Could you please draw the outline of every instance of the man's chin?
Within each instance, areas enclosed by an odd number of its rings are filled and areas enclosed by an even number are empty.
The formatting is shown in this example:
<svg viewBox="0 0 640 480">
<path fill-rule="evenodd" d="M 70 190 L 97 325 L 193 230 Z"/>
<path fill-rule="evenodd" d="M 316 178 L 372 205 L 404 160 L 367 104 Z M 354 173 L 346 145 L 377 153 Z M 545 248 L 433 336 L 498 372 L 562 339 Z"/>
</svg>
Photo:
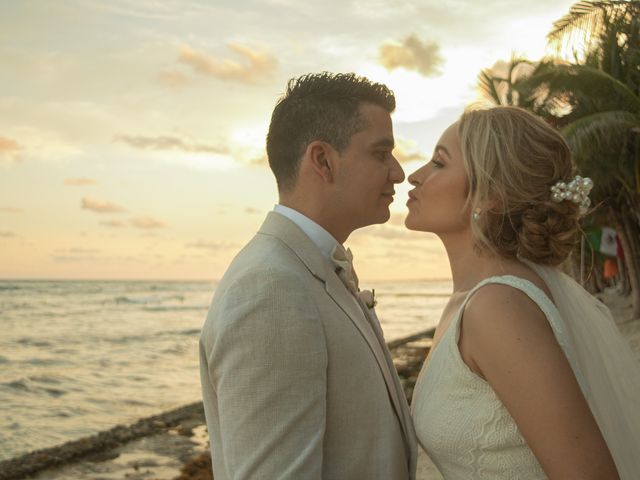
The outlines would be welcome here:
<svg viewBox="0 0 640 480">
<path fill-rule="evenodd" d="M 372 224 L 383 224 L 387 222 L 390 219 L 391 215 L 389 208 L 387 207 L 379 212 L 376 217 L 376 221 L 372 222 Z"/>
</svg>

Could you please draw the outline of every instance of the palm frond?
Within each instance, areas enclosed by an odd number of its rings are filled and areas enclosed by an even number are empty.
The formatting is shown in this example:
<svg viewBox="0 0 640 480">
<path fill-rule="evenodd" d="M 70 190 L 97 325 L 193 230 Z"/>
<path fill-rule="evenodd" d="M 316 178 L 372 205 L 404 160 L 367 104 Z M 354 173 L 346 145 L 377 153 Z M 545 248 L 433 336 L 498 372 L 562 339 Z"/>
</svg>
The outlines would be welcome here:
<svg viewBox="0 0 640 480">
<path fill-rule="evenodd" d="M 561 97 L 567 93 L 575 98 L 581 98 L 598 106 L 598 110 L 608 110 L 617 109 L 640 113 L 640 97 L 620 81 L 603 71 L 590 67 L 578 65 L 555 65 L 555 66 L 543 69 L 524 79 L 518 83 L 517 88 L 528 91 L 540 93 L 541 89 L 546 89 L 550 97 Z"/>
<path fill-rule="evenodd" d="M 633 129 L 640 127 L 640 114 L 636 114 L 625 111 L 609 111 L 594 114 L 580 118 L 560 130 L 572 151 L 574 158 L 583 172 L 597 178 L 601 182 L 608 182 L 613 181 L 629 192 L 637 190 L 638 185 L 634 185 L 638 159 L 633 155 L 628 155 L 628 147 L 632 136 L 637 136 Z"/>
<path fill-rule="evenodd" d="M 573 5 L 568 13 L 554 23 L 552 29 L 547 36 L 547 40 L 550 45 L 555 46 L 558 52 L 566 45 L 575 43 L 579 34 L 588 45 L 592 38 L 599 38 L 605 26 L 609 19 L 636 13 L 640 5 L 640 1 L 618 0 L 616 1 L 581 1 Z"/>
<path fill-rule="evenodd" d="M 489 70 L 486 69 L 481 71 L 478 77 L 478 86 L 481 92 L 486 99 L 493 101 L 497 105 L 501 105 L 502 101 L 496 87 L 496 78 L 492 76 Z"/>
</svg>

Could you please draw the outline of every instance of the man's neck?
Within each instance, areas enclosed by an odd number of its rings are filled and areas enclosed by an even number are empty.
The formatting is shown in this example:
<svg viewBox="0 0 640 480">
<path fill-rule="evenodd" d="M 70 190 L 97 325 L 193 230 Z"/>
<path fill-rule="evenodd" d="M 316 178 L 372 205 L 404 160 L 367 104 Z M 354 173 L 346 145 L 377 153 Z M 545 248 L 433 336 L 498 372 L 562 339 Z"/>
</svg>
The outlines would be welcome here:
<svg viewBox="0 0 640 480">
<path fill-rule="evenodd" d="M 281 197 L 279 201 L 279 204 L 292 209 L 302 214 L 323 228 L 333 236 L 340 244 L 344 244 L 351 233 L 351 231 L 344 227 L 340 227 L 339 222 L 336 222 L 335 215 L 327 211 L 320 206 L 301 202 L 297 202 Z"/>
</svg>

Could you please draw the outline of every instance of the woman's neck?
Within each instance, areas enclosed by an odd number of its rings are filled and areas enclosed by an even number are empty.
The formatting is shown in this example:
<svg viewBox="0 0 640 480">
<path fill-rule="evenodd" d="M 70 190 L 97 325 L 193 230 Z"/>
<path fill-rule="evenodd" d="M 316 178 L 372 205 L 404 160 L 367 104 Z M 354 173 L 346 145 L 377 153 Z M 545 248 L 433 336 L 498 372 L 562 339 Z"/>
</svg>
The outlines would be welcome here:
<svg viewBox="0 0 640 480">
<path fill-rule="evenodd" d="M 490 276 L 504 274 L 509 265 L 512 261 L 487 252 L 480 253 L 474 248 L 472 239 L 470 233 L 469 235 L 451 236 L 447 236 L 441 237 L 448 255 L 453 281 L 453 289 L 454 293 L 460 293 L 469 291 L 482 280 Z"/>
</svg>

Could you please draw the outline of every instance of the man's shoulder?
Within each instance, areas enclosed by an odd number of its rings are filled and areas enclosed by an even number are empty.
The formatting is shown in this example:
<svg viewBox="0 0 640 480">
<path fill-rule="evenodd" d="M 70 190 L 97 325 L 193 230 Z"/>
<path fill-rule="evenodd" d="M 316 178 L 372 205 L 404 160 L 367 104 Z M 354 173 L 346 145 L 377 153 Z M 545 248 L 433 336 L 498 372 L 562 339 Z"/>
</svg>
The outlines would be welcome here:
<svg viewBox="0 0 640 480">
<path fill-rule="evenodd" d="M 251 296 L 261 292 L 273 291 L 294 290 L 298 292 L 303 291 L 308 295 L 313 287 L 321 283 L 319 279 L 314 276 L 306 264 L 286 243 L 275 237 L 267 235 L 257 234 L 234 258 L 217 286 L 213 301 L 219 303 L 232 298 L 232 303 L 241 300 L 237 297 Z"/>
<path fill-rule="evenodd" d="M 297 319 L 291 318 L 291 312 L 309 315 L 313 312 L 321 294 L 325 291 L 320 281 L 312 275 L 303 262 L 285 244 L 274 239 L 253 238 L 236 256 L 216 287 L 203 331 L 215 332 L 240 322 L 253 321 L 256 333 L 269 326 L 273 320 L 286 323 Z M 261 311 L 259 317 L 253 314 L 257 311 Z"/>
<path fill-rule="evenodd" d="M 276 237 L 258 233 L 239 251 L 230 264 L 223 277 L 221 282 L 236 281 L 244 277 L 292 275 L 303 263 L 285 243 Z"/>
</svg>

